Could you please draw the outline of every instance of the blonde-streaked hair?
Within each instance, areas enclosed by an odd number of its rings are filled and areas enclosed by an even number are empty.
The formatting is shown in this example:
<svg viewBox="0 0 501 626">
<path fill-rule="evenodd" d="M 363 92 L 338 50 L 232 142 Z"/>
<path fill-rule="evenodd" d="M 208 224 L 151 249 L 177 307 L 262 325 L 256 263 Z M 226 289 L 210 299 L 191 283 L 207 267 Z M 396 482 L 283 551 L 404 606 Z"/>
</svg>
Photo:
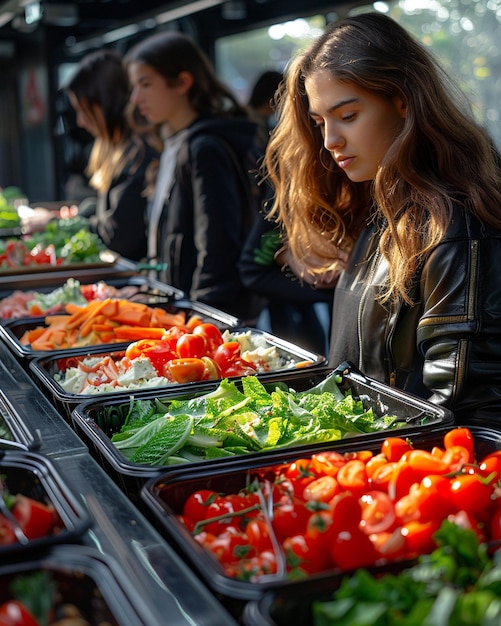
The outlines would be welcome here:
<svg viewBox="0 0 501 626">
<path fill-rule="evenodd" d="M 442 238 L 449 223 L 453 202 L 460 202 L 486 223 L 501 229 L 501 174 L 490 138 L 475 121 L 465 97 L 445 74 L 430 52 L 392 19 L 379 13 L 365 13 L 334 23 L 314 42 L 292 60 L 276 102 L 278 121 L 267 148 L 263 171 L 276 189 L 270 217 L 283 226 L 292 253 L 299 259 L 307 259 L 311 253 L 324 260 L 323 268 L 310 268 L 313 273 L 336 268 L 338 248 L 349 251 L 371 214 L 381 223 L 380 250 L 389 261 L 389 278 L 382 300 L 399 297 L 410 303 L 409 294 L 415 274 L 429 252 Z M 321 132 L 310 118 L 304 79 L 322 70 L 328 70 L 337 79 L 357 86 L 385 98 L 399 97 L 407 107 L 402 129 L 388 150 L 373 181 L 366 183 L 352 183 L 336 164 L 324 146 Z"/>
<path fill-rule="evenodd" d="M 86 174 L 90 177 L 89 184 L 99 192 L 107 192 L 111 186 L 112 182 L 130 163 L 139 162 L 138 155 L 144 151 L 144 144 L 132 132 L 128 110 L 130 106 L 129 101 L 130 90 L 127 72 L 123 66 L 122 57 L 112 50 L 103 49 L 90 53 L 82 59 L 76 71 L 64 86 L 64 91 L 73 96 L 87 116 L 92 119 L 100 134 L 95 137 L 86 169 Z M 101 111 L 102 117 L 97 114 L 97 110 Z"/>
</svg>

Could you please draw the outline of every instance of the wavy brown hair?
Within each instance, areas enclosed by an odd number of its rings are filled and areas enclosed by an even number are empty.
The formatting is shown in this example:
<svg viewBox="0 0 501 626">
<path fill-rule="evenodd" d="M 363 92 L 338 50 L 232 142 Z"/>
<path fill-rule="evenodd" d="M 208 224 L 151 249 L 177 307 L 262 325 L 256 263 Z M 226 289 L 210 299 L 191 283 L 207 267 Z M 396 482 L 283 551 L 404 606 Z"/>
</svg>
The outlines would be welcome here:
<svg viewBox="0 0 501 626">
<path fill-rule="evenodd" d="M 465 97 L 449 79 L 431 53 L 392 19 L 379 13 L 365 13 L 331 24 L 314 43 L 295 57 L 286 72 L 286 79 L 276 100 L 278 123 L 269 142 L 264 162 L 264 175 L 270 179 L 275 189 L 271 216 L 285 228 L 291 252 L 299 259 L 306 259 L 309 253 L 325 261 L 324 270 L 335 269 L 337 247 L 348 251 L 372 213 L 381 225 L 380 249 L 389 263 L 389 280 L 383 300 L 398 296 L 408 302 L 413 277 L 429 251 L 441 240 L 450 221 L 453 202 L 459 202 L 486 223 L 501 229 L 501 174 L 491 140 L 475 121 Z M 354 183 L 342 172 L 324 146 L 321 132 L 310 119 L 305 79 L 318 71 L 328 70 L 339 80 L 356 85 L 384 98 L 400 97 L 407 107 L 402 129 L 388 150 L 372 183 Z"/>
</svg>

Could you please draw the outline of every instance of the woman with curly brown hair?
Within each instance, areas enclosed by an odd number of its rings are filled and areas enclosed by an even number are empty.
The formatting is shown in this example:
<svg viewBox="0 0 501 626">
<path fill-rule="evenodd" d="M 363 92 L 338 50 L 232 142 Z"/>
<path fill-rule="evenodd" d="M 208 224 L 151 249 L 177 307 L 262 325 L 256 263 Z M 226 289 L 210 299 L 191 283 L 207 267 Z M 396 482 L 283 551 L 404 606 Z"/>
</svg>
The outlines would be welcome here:
<svg viewBox="0 0 501 626">
<path fill-rule="evenodd" d="M 281 256 L 301 279 L 322 288 L 335 286 L 329 363 L 334 366 L 347 359 L 372 377 L 453 409 L 457 417 L 499 417 L 501 406 L 501 276 L 496 264 L 501 257 L 501 173 L 490 137 L 477 125 L 464 98 L 429 52 L 393 20 L 379 13 L 366 13 L 336 23 L 290 63 L 277 108 L 278 123 L 266 150 L 265 173 L 276 190 L 271 215 L 284 231 L 288 242 Z"/>
</svg>

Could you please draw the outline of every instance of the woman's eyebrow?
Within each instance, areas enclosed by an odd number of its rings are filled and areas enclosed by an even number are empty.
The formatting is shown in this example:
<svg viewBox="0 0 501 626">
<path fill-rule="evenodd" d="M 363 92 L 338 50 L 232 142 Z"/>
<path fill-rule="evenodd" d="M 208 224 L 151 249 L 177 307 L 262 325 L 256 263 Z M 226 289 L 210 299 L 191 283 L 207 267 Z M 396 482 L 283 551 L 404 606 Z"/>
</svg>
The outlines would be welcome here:
<svg viewBox="0 0 501 626">
<path fill-rule="evenodd" d="M 348 98 L 350 99 L 343 100 L 337 103 L 330 107 L 327 111 L 327 113 L 331 113 L 340 108 L 346 105 L 351 104 L 358 101 L 358 98 Z M 310 109 L 309 111 L 309 115 L 320 115 Z"/>
</svg>

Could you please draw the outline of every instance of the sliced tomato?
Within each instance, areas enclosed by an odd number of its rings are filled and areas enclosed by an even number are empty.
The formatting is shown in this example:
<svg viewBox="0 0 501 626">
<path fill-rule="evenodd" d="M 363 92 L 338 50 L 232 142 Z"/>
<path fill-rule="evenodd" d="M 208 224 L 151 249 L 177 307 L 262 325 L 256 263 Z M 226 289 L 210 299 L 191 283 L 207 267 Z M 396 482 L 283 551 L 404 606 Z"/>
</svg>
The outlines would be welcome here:
<svg viewBox="0 0 501 626">
<path fill-rule="evenodd" d="M 444 437 L 444 445 L 447 450 L 450 447 L 459 445 L 467 449 L 468 453 L 468 463 L 475 463 L 475 455 L 474 438 L 469 428 L 465 427 L 457 427 L 447 432 Z"/>
<path fill-rule="evenodd" d="M 206 364 L 202 359 L 196 358 L 178 358 L 167 362 L 164 367 L 164 373 L 169 379 L 181 384 L 203 380 Z"/>
<path fill-rule="evenodd" d="M 346 463 L 346 459 L 341 453 L 334 451 L 324 451 L 312 455 L 311 462 L 313 470 L 318 476 L 323 475 L 335 476 L 341 467 Z"/>
<path fill-rule="evenodd" d="M 342 490 L 349 491 L 354 495 L 358 497 L 360 496 L 368 489 L 369 481 L 366 471 L 364 462 L 357 459 L 348 461 L 338 472 L 336 478 L 339 485 Z"/>
<path fill-rule="evenodd" d="M 164 375 L 164 367 L 167 362 L 177 357 L 176 352 L 172 350 L 172 346 L 169 342 L 164 340 L 143 339 L 129 344 L 125 352 L 125 357 L 132 359 L 144 356 L 148 358 L 159 375 Z"/>
<path fill-rule="evenodd" d="M 399 461 L 404 454 L 412 449 L 412 447 L 409 441 L 403 438 L 399 437 L 387 437 L 383 442 L 381 448 L 381 452 L 385 455 L 389 462 L 395 462 Z"/>
<path fill-rule="evenodd" d="M 389 532 L 393 530 L 396 524 L 396 519 L 395 508 L 393 502 L 386 492 L 373 490 L 364 494 L 360 499 L 362 510 L 360 527 L 368 536 L 374 533 Z"/>
<path fill-rule="evenodd" d="M 315 479 L 306 485 L 303 491 L 303 498 L 308 501 L 329 502 L 340 490 L 338 482 L 333 476 L 322 476 Z"/>
</svg>

